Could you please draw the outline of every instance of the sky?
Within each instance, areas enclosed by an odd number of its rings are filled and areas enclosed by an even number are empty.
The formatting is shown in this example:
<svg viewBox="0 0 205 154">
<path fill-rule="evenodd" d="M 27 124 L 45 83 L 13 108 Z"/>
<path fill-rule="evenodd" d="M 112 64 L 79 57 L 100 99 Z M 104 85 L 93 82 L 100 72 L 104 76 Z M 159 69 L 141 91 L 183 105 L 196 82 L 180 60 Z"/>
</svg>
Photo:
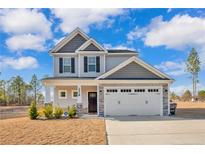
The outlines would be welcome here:
<svg viewBox="0 0 205 154">
<path fill-rule="evenodd" d="M 191 49 L 195 48 L 199 55 L 201 62 L 201 70 L 199 74 L 199 80 L 198 89 L 205 89 L 205 9 L 168 9 L 0 9 L 0 73 L 1 71 L 0 79 L 7 80 L 14 76 L 20 75 L 28 83 L 31 79 L 31 75 L 36 74 L 40 80 L 46 75 L 53 76 L 52 58 L 48 53 L 60 40 L 66 36 L 78 26 L 103 46 L 110 49 L 127 49 L 139 51 L 139 57 L 148 63 L 154 66 L 163 72 L 171 76 L 176 81 L 171 85 L 171 90 L 179 94 L 192 87 L 190 74 L 186 72 L 186 60 Z"/>
</svg>

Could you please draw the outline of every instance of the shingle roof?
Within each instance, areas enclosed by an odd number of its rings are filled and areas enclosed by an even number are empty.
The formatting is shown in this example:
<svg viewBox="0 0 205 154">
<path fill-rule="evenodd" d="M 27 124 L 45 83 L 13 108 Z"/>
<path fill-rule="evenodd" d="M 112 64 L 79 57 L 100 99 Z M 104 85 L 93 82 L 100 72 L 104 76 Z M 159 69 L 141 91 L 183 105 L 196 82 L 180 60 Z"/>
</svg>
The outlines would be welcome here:
<svg viewBox="0 0 205 154">
<path fill-rule="evenodd" d="M 139 52 L 135 51 L 124 49 L 107 49 L 108 53 L 137 53 Z"/>
<path fill-rule="evenodd" d="M 82 80 L 92 80 L 96 78 L 97 77 L 70 77 L 68 76 L 62 77 L 58 76 L 60 77 L 47 77 L 40 80 L 54 80 L 52 79 L 59 80 L 67 80 L 65 79 L 74 80 L 79 80 L 77 79 Z"/>
</svg>

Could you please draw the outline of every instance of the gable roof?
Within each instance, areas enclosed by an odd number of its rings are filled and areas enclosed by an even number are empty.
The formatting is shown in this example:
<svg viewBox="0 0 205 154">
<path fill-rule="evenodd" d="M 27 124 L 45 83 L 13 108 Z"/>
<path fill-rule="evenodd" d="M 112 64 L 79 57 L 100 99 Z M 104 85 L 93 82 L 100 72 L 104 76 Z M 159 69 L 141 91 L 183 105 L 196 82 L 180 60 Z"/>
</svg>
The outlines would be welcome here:
<svg viewBox="0 0 205 154">
<path fill-rule="evenodd" d="M 163 79 L 174 80 L 171 77 L 164 73 L 163 73 L 157 69 L 150 65 L 146 63 L 137 57 L 135 56 L 132 57 L 120 64 L 109 71 L 100 76 L 96 78 L 97 80 L 100 79 L 104 79 L 114 73 L 126 66 L 131 63 L 134 62 L 142 66 L 154 74 L 155 74 L 161 78 Z"/>
<path fill-rule="evenodd" d="M 93 44 L 95 46 L 100 50 L 97 51 L 102 51 L 107 52 L 107 50 L 103 47 L 96 41 L 94 39 L 90 38 L 90 39 L 80 46 L 76 51 L 77 52 L 79 52 L 87 48 L 88 46 L 89 48 L 89 45 Z"/>
<path fill-rule="evenodd" d="M 77 35 L 79 34 L 80 35 L 87 40 L 89 40 L 89 36 L 82 31 L 78 26 L 77 28 L 70 33 L 70 35 L 69 35 L 59 42 L 54 48 L 50 50 L 50 53 L 54 53 L 58 51 L 63 47 L 72 39 Z"/>
</svg>

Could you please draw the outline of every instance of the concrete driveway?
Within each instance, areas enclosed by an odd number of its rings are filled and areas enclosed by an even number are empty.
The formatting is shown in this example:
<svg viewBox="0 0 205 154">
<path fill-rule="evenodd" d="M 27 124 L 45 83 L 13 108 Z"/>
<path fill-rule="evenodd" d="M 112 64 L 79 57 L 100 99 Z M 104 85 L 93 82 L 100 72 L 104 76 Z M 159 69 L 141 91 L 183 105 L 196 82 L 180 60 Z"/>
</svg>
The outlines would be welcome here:
<svg viewBox="0 0 205 154">
<path fill-rule="evenodd" d="M 131 116 L 129 117 L 118 117 L 106 118 L 106 127 L 108 142 L 108 144 L 172 144 L 205 144 L 205 119 L 194 119 L 171 117 L 161 117 L 157 116 L 141 117 L 135 117 Z"/>
</svg>

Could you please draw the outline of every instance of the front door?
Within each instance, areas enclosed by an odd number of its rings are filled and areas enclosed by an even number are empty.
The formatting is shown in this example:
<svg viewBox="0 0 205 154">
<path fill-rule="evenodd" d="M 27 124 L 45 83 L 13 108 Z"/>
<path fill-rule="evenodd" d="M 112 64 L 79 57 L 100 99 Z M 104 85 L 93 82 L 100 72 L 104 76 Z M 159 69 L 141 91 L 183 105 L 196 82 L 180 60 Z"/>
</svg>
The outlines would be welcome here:
<svg viewBox="0 0 205 154">
<path fill-rule="evenodd" d="M 97 112 L 97 92 L 88 92 L 88 112 L 91 113 Z"/>
</svg>

